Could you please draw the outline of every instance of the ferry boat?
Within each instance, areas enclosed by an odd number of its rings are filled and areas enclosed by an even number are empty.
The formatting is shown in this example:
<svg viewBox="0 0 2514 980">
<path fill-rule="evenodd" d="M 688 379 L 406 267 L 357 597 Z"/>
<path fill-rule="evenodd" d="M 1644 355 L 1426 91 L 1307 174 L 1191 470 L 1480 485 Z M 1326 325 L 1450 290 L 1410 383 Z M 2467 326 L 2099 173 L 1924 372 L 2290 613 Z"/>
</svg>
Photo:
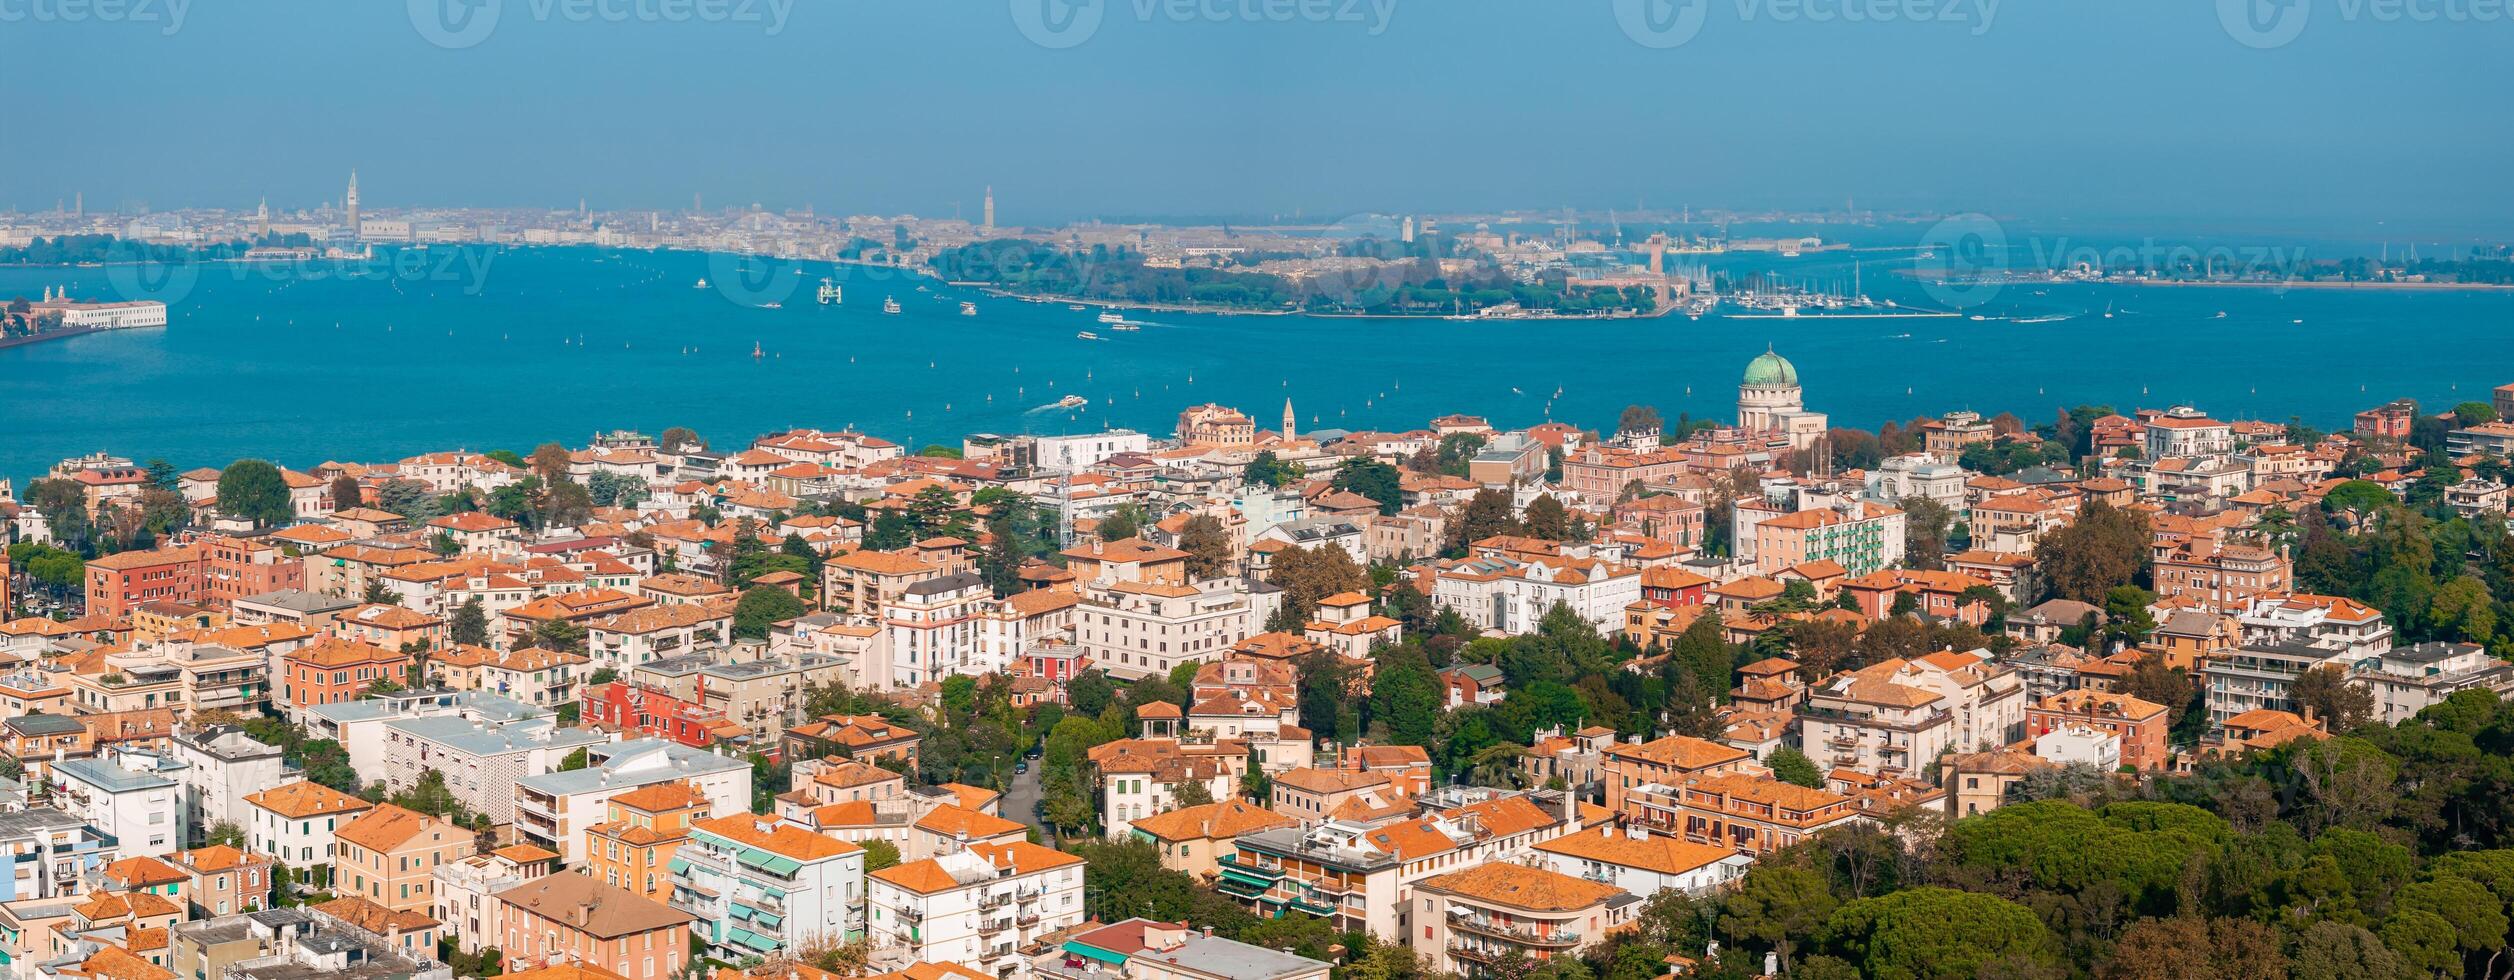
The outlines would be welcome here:
<svg viewBox="0 0 2514 980">
<path fill-rule="evenodd" d="M 1101 339 L 1099 335 L 1093 332 L 1087 330 L 1076 333 L 1077 339 L 1090 340 L 1097 340 Z"/>
<path fill-rule="evenodd" d="M 842 289 L 831 278 L 824 278 L 821 282 L 817 294 L 817 301 L 823 305 L 840 305 L 843 301 Z"/>
<path fill-rule="evenodd" d="M 978 315 L 978 311 L 976 305 L 973 301 L 964 301 L 960 303 L 960 315 L 970 317 L 974 317 Z"/>
<path fill-rule="evenodd" d="M 1125 322 L 1123 316 L 1115 311 L 1104 311 L 1097 316 L 1097 321 L 1104 324 L 1117 324 Z"/>
<path fill-rule="evenodd" d="M 902 309 L 901 304 L 893 297 L 886 297 L 883 306 L 884 313 L 894 315 L 901 313 Z"/>
<path fill-rule="evenodd" d="M 1077 395 L 1066 395 L 1055 403 L 1056 407 L 1071 409 L 1087 405 L 1087 398 Z"/>
</svg>

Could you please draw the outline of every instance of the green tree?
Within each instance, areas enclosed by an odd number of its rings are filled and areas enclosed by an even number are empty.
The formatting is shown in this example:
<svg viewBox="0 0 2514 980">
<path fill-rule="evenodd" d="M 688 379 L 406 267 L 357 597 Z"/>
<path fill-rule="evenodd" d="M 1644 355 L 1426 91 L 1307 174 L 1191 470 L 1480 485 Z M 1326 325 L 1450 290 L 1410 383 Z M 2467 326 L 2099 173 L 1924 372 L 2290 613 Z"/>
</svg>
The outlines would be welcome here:
<svg viewBox="0 0 2514 980">
<path fill-rule="evenodd" d="M 1463 555 L 1474 542 L 1496 535 L 1513 535 L 1521 533 L 1522 527 L 1512 507 L 1511 495 L 1505 490 L 1486 488 L 1477 492 L 1450 523 L 1448 530 L 1448 551 L 1454 555 Z"/>
<path fill-rule="evenodd" d="M 733 612 L 733 632 L 736 637 L 752 639 L 766 639 L 773 624 L 805 615 L 808 610 L 800 599 L 785 590 L 770 586 L 758 586 L 745 591 L 737 601 Z"/>
<path fill-rule="evenodd" d="M 1619 416 L 1617 431 L 1619 435 L 1656 433 L 1664 431 L 1664 422 L 1658 410 L 1650 406 L 1635 404 L 1626 407 Z"/>
<path fill-rule="evenodd" d="M 2036 550 L 2036 558 L 2055 596 L 2099 604 L 2110 589 L 2131 581 L 2143 571 L 2149 558 L 2151 538 L 2146 518 L 2137 512 L 2119 509 L 2099 501 L 2089 501 L 2074 522 L 2045 535 Z"/>
<path fill-rule="evenodd" d="M 1779 865 L 1759 865 L 1749 870 L 1727 902 L 1727 930 L 1778 952 L 1785 973 L 1801 941 L 1813 933 L 1834 914 L 1839 905 L 1824 876 L 1803 868 Z"/>
<path fill-rule="evenodd" d="M 1205 579 L 1226 576 L 1233 566 L 1232 545 L 1227 530 L 1219 519 L 1209 514 L 1199 513 L 1189 517 L 1180 531 L 1179 549 L 1187 554 L 1188 573 L 1192 578 Z"/>
<path fill-rule="evenodd" d="M 1271 449 L 1259 452 L 1243 469 L 1242 478 L 1245 483 L 1262 484 L 1278 488 L 1287 486 L 1304 478 L 1305 473 L 1300 466 L 1281 459 Z"/>
<path fill-rule="evenodd" d="M 329 492 L 332 508 L 336 511 L 349 510 L 363 506 L 363 492 L 358 481 L 353 477 L 344 473 L 333 480 L 330 486 Z"/>
<path fill-rule="evenodd" d="M 1214 802 L 1210 789 L 1204 782 L 1189 780 L 1178 785 L 1174 793 L 1173 800 L 1177 807 L 1200 806 Z"/>
<path fill-rule="evenodd" d="M 251 522 L 255 527 L 272 527 L 288 522 L 294 513 L 285 479 L 278 467 L 263 460 L 247 459 L 233 462 L 222 472 L 217 484 L 217 498 L 220 512 L 226 516 Z"/>
<path fill-rule="evenodd" d="M 1571 538 L 1571 519 L 1568 511 L 1561 502 L 1549 494 L 1541 494 L 1528 505 L 1524 513 L 1524 531 L 1528 536 L 1553 541 L 1563 541 Z"/>
<path fill-rule="evenodd" d="M 2457 577 L 2437 590 L 2428 612 L 2433 629 L 2447 638 L 2487 646 L 2494 640 L 2496 607 L 2485 582 L 2475 576 L 2465 574 Z"/>
<path fill-rule="evenodd" d="M 1371 457 L 1357 456 L 1348 459 L 1339 466 L 1331 485 L 1336 489 L 1355 493 L 1378 502 L 1381 515 L 1394 515 L 1403 507 L 1403 496 L 1400 473 L 1396 467 Z"/>
<path fill-rule="evenodd" d="M 1809 788 L 1823 788 L 1826 780 L 1811 759 L 1795 748 L 1784 746 L 1773 752 L 1766 762 L 1767 766 L 1772 769 L 1774 776 L 1782 781 Z"/>
<path fill-rule="evenodd" d="M 901 863 L 901 855 L 897 845 L 886 839 L 876 837 L 866 840 L 862 846 L 865 852 L 865 871 L 872 872 L 895 866 Z"/>
<path fill-rule="evenodd" d="M 1913 496 L 1904 498 L 1896 504 L 1905 513 L 1905 563 L 1913 568 L 1933 570 L 1942 568 L 1954 522 L 1953 512 L 1943 504 L 1931 498 Z"/>
<path fill-rule="evenodd" d="M 454 611 L 449 623 L 449 639 L 454 643 L 478 646 L 487 644 L 489 626 L 484 605 L 482 599 L 475 595 Z"/>
<path fill-rule="evenodd" d="M 1826 948 L 1875 977 L 1972 977 L 1991 964 L 2012 960 L 2032 965 L 2048 965 L 2053 959 L 2053 936 L 2033 911 L 1995 896 L 1933 887 L 1921 887 L 1853 901 L 1835 911 L 1820 933 Z"/>
<path fill-rule="evenodd" d="M 1434 732 L 1440 699 L 1440 683 L 1418 645 L 1404 644 L 1383 651 L 1371 685 L 1371 716 L 1374 721 L 1386 723 L 1389 743 L 1404 745 L 1429 745 Z"/>
</svg>

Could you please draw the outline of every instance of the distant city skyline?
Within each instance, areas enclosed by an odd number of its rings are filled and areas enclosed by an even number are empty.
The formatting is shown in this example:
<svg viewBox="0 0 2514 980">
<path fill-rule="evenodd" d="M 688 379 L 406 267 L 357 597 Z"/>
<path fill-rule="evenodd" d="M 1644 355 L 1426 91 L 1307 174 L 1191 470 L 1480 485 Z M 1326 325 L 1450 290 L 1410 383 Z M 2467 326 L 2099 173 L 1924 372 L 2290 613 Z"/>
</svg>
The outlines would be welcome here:
<svg viewBox="0 0 2514 980">
<path fill-rule="evenodd" d="M 430 207 L 682 209 L 699 193 L 712 205 L 980 218 L 991 185 L 1002 226 L 1055 224 L 1089 217 L 1232 218 L 1562 207 L 1836 208 L 1991 212 L 2043 220 L 2294 226 L 2354 234 L 2484 238 L 2514 228 L 2514 190 L 2492 174 L 2514 145 L 2501 105 L 2469 78 L 2507 53 L 2502 30 L 2322 14 L 2292 40 L 2235 37 L 2210 4 L 2131 3 L 2097 9 L 1982 3 L 1941 23 L 1848 23 L 1743 0 L 1712 3 L 1700 32 L 1667 49 L 1616 16 L 1648 0 L 1537 8 L 1492 0 L 1394 6 L 1330 4 L 1319 22 L 1245 22 L 1169 13 L 1173 5 L 1101 0 L 1086 42 L 1060 49 L 996 2 L 797 7 L 758 3 L 754 19 L 716 23 L 580 22 L 545 4 L 516 0 L 478 42 L 419 31 L 403 5 L 275 4 L 192 10 L 175 24 L 21 22 L 0 86 L 46 96 L 0 105 L 0 137 L 63 148 L 0 160 L 0 206 L 30 212 L 83 193 L 89 208 L 308 207 L 338 200 L 346 173 L 362 172 L 369 210 Z"/>
</svg>

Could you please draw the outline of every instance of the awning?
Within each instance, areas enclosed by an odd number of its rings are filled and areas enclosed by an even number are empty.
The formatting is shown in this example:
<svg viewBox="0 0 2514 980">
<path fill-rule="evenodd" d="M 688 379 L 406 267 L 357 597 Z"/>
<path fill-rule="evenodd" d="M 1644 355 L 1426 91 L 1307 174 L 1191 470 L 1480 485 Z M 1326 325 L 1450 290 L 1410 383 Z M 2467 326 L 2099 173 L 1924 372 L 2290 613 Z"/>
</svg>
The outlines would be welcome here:
<svg viewBox="0 0 2514 980">
<path fill-rule="evenodd" d="M 800 862 L 779 855 L 753 850 L 745 850 L 740 855 L 741 863 L 783 876 L 790 876 L 801 868 Z"/>
<path fill-rule="evenodd" d="M 668 872 L 677 875 L 686 874 L 690 866 L 688 861 L 678 858 L 673 858 L 667 864 Z"/>
<path fill-rule="evenodd" d="M 731 910 L 731 916 L 736 919 L 749 919 L 753 914 L 754 910 L 737 902 L 732 905 Z"/>
<path fill-rule="evenodd" d="M 1079 941 L 1070 940 L 1065 943 L 1063 948 L 1067 952 L 1081 957 L 1119 966 L 1123 966 L 1128 961 L 1126 956 L 1105 950 Z"/>
<path fill-rule="evenodd" d="M 782 916 L 762 911 L 756 914 L 756 920 L 760 925 L 771 928 L 779 928 L 782 924 Z"/>
<path fill-rule="evenodd" d="M 763 953 L 778 950 L 781 944 L 777 941 L 768 937 L 742 930 L 736 930 L 736 939 L 746 945 Z"/>
</svg>

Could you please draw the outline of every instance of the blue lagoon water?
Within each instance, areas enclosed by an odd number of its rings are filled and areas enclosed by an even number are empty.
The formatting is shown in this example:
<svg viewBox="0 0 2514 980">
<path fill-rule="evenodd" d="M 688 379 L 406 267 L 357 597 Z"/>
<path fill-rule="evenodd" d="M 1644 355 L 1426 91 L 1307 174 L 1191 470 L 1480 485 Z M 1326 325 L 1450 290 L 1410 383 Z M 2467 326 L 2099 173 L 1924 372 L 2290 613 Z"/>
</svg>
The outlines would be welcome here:
<svg viewBox="0 0 2514 980">
<path fill-rule="evenodd" d="M 1141 332 L 1111 332 L 1088 310 L 1002 298 L 884 271 L 783 262 L 754 290 L 729 256 L 578 248 L 437 249 L 370 266 L 201 266 L 178 287 L 169 328 L 107 333 L 0 350 L 0 472 L 23 481 L 57 459 L 97 450 L 205 467 L 252 455 L 303 468 L 330 459 L 379 462 L 434 448 L 519 449 L 554 440 L 578 445 L 599 429 L 688 425 L 722 445 L 781 428 L 854 426 L 913 447 L 979 431 L 1061 433 L 1119 426 L 1166 434 L 1182 406 L 1218 400 L 1273 425 L 1289 396 L 1305 428 L 1410 428 L 1455 410 L 1518 426 L 1553 419 L 1606 428 L 1630 402 L 1711 418 L 1731 415 L 1739 370 L 1768 344 L 1796 362 L 1812 407 L 1851 427 L 1963 408 L 2048 420 L 2059 406 L 2195 404 L 2218 415 L 2342 425 L 2353 411 L 2406 395 L 2431 406 L 2478 398 L 2514 378 L 2514 293 L 2013 284 L 1969 313 L 1994 319 L 1738 318 L 1458 322 L 1139 313 Z M 0 297 L 29 296 L 60 283 L 82 298 L 129 294 L 127 269 L 0 269 Z M 1828 282 L 1847 280 L 1850 255 L 1818 252 L 1801 259 L 1721 257 L 1723 269 L 1765 268 Z M 1863 258 L 1864 291 L 1910 305 L 1942 306 L 1887 260 Z M 814 284 L 834 274 L 846 292 L 841 307 L 814 303 Z M 1082 410 L 1041 410 L 1069 393 L 1090 399 Z M 880 312 L 885 295 L 899 299 L 901 315 Z"/>
</svg>

